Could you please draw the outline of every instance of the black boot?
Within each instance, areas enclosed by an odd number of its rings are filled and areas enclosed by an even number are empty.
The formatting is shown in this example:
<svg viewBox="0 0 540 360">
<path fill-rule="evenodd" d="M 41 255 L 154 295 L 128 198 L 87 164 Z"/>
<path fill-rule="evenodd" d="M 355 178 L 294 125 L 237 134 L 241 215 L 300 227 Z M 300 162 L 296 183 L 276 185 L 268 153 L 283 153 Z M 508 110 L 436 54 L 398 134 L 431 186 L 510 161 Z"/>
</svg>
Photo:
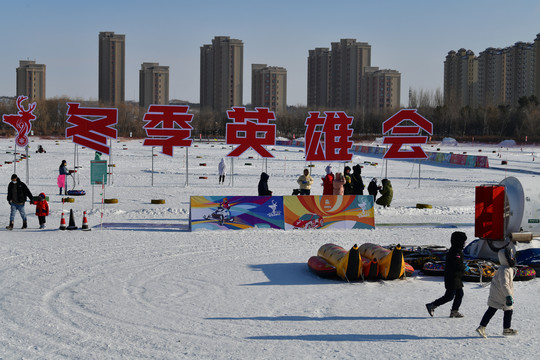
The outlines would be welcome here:
<svg viewBox="0 0 540 360">
<path fill-rule="evenodd" d="M 25 221 L 27 220 L 23 221 L 23 225 L 22 225 L 21 229 L 26 229 L 27 227 L 27 221 Z"/>
<path fill-rule="evenodd" d="M 14 224 L 13 221 L 10 221 L 9 225 L 5 227 L 7 228 L 6 229 L 10 230 L 14 230 L 13 229 Z"/>
<path fill-rule="evenodd" d="M 62 195 L 62 188 L 60 188 L 59 193 L 59 195 Z"/>
</svg>

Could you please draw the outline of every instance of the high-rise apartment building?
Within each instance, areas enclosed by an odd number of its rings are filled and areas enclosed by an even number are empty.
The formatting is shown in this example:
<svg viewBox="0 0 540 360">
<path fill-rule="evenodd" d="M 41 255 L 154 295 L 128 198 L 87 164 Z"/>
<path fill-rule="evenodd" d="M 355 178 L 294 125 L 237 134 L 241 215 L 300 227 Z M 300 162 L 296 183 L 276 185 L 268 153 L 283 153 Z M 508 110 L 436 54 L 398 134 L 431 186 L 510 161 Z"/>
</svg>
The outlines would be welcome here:
<svg viewBox="0 0 540 360">
<path fill-rule="evenodd" d="M 232 39 L 227 36 L 217 36 L 212 40 L 212 44 L 206 44 L 201 47 L 200 70 L 200 102 L 202 111 L 209 110 L 222 113 L 233 106 L 242 106 L 243 102 L 243 41 L 236 39 Z"/>
<path fill-rule="evenodd" d="M 389 106 L 397 108 L 400 106 L 400 89 L 394 86 L 401 82 L 401 74 L 394 70 L 380 70 L 376 67 L 371 69 L 371 46 L 364 42 L 358 42 L 354 39 L 341 39 L 340 41 L 331 43 L 331 51 L 327 48 L 318 48 L 309 51 L 308 62 L 308 108 L 326 108 L 360 112 L 381 111 Z M 379 84 L 381 81 L 385 84 L 384 88 L 374 87 L 375 83 Z M 365 73 L 370 68 L 370 74 Z M 385 86 L 390 81 L 390 87 Z M 365 82 L 369 80 L 370 86 Z"/>
<path fill-rule="evenodd" d="M 384 69 L 380 70 L 376 67 L 366 67 L 364 77 L 364 87 L 363 91 L 365 100 L 365 109 L 369 109 L 370 112 L 375 112 L 394 111 L 400 107 L 401 75 L 397 70 Z"/>
<path fill-rule="evenodd" d="M 476 57 L 472 51 L 461 49 L 457 52 L 453 51 L 449 52 L 444 63 L 445 70 L 444 81 L 444 95 L 445 105 L 460 108 L 467 106 L 474 107 L 479 106 L 483 107 L 505 105 L 518 106 L 520 98 L 535 95 L 540 98 L 540 33 L 533 43 L 517 42 L 512 46 L 504 48 L 487 48 Z"/>
<path fill-rule="evenodd" d="M 139 86 L 139 106 L 146 108 L 152 104 L 167 105 L 169 102 L 169 66 L 160 66 L 159 63 L 144 62 L 141 66 L 139 73 L 140 77 Z"/>
<path fill-rule="evenodd" d="M 252 81 L 251 104 L 253 108 L 258 107 L 266 107 L 277 114 L 281 114 L 285 113 L 287 108 L 286 100 L 287 90 L 287 72 L 285 68 L 279 67 L 268 66 L 265 64 L 252 64 Z"/>
<path fill-rule="evenodd" d="M 98 98 L 101 103 L 108 105 L 115 106 L 125 101 L 125 35 L 116 34 L 113 32 L 99 32 L 99 71 Z"/>
<path fill-rule="evenodd" d="M 337 108 L 359 111 L 363 106 L 363 96 L 362 92 L 364 71 L 365 67 L 371 66 L 371 47 L 368 43 L 362 42 L 358 42 L 354 39 L 341 39 L 340 42 L 331 43 L 332 58 L 330 70 L 331 72 L 330 92 L 331 96 L 330 107 Z"/>
<path fill-rule="evenodd" d="M 308 63 L 308 79 L 307 106 L 310 108 L 323 107 L 328 107 L 330 102 L 330 76 L 331 54 L 329 48 L 317 48 L 313 50 L 309 50 Z"/>
<path fill-rule="evenodd" d="M 534 42 L 534 50 L 535 68 L 534 76 L 535 86 L 535 93 L 536 97 L 540 99 L 540 33 L 538 33 Z"/>
<path fill-rule="evenodd" d="M 18 96 L 23 95 L 28 97 L 28 101 L 32 102 L 38 100 L 46 100 L 46 66 L 43 64 L 36 64 L 36 61 L 32 60 L 19 60 L 19 66 L 16 70 L 16 95 Z"/>
<path fill-rule="evenodd" d="M 456 106 L 460 108 L 466 106 L 476 106 L 477 100 L 477 91 L 476 87 L 478 83 L 478 61 L 473 51 L 462 48 L 457 51 L 450 51 L 447 55 L 444 64 L 444 102 L 450 106 Z"/>
</svg>

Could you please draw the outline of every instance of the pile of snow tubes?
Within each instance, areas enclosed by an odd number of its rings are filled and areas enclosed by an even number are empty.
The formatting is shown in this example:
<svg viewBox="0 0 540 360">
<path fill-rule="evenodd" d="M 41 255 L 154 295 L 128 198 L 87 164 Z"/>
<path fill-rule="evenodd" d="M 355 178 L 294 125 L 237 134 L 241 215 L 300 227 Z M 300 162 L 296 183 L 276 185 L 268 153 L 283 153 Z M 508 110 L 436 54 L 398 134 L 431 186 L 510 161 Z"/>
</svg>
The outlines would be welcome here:
<svg viewBox="0 0 540 360">
<path fill-rule="evenodd" d="M 381 246 L 368 243 L 364 244 L 359 247 L 355 244 L 349 251 L 340 246 L 329 243 L 320 247 L 316 256 L 310 257 L 307 264 L 309 269 L 316 274 L 322 277 L 331 278 L 339 278 L 346 281 L 379 280 L 392 280 L 412 275 L 414 271 L 413 267 L 406 263 L 403 258 L 401 247 L 398 245 L 392 249 L 387 249 Z"/>
<path fill-rule="evenodd" d="M 473 259 L 471 260 L 465 260 L 465 264 L 468 266 L 468 270 L 464 273 L 463 281 L 470 282 L 487 282 L 491 281 L 499 266 L 493 262 L 487 260 Z M 434 262 L 428 262 L 423 266 L 422 271 L 423 274 L 429 276 L 444 276 L 445 265 L 445 261 L 436 261 Z M 516 265 L 516 274 L 513 281 L 526 281 L 534 279 L 536 276 L 536 272 L 534 268 L 526 265 Z"/>
</svg>

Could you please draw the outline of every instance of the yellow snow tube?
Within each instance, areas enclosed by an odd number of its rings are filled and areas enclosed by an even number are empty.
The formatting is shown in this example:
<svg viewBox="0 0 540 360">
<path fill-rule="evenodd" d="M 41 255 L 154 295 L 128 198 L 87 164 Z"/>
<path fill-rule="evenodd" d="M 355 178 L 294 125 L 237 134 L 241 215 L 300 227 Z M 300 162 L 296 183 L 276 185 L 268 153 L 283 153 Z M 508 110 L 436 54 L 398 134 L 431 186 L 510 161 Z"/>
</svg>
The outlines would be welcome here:
<svg viewBox="0 0 540 360">
<path fill-rule="evenodd" d="M 318 256 L 323 258 L 329 263 L 336 268 L 338 276 L 347 281 L 355 281 L 363 279 L 362 268 L 362 262 L 358 247 L 356 244 L 348 251 L 340 246 L 333 244 L 324 244 L 318 251 Z"/>
<path fill-rule="evenodd" d="M 379 272 L 382 279 L 387 280 L 391 280 L 400 278 L 404 275 L 405 267 L 405 263 L 400 245 L 399 244 L 392 250 L 387 249 L 379 245 L 368 243 L 360 245 L 359 251 L 361 256 L 372 260 L 376 259 L 379 266 Z"/>
</svg>

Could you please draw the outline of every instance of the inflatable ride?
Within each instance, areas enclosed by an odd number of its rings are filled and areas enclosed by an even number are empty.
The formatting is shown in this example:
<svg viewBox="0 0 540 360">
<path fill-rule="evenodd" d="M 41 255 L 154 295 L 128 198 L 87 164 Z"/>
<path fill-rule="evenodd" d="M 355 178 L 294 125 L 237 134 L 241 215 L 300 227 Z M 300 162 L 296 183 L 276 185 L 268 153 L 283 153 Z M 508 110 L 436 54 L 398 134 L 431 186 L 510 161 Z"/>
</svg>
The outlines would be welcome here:
<svg viewBox="0 0 540 360">
<path fill-rule="evenodd" d="M 414 268 L 405 262 L 399 245 L 392 249 L 387 249 L 381 246 L 373 244 L 364 244 L 359 247 L 356 244 L 348 251 L 342 247 L 331 243 L 321 246 L 318 251 L 317 256 L 313 256 L 309 259 L 307 264 L 309 269 L 316 274 L 322 277 L 331 278 L 338 277 L 346 281 L 379 280 L 377 279 L 390 280 L 412 275 Z"/>
</svg>

